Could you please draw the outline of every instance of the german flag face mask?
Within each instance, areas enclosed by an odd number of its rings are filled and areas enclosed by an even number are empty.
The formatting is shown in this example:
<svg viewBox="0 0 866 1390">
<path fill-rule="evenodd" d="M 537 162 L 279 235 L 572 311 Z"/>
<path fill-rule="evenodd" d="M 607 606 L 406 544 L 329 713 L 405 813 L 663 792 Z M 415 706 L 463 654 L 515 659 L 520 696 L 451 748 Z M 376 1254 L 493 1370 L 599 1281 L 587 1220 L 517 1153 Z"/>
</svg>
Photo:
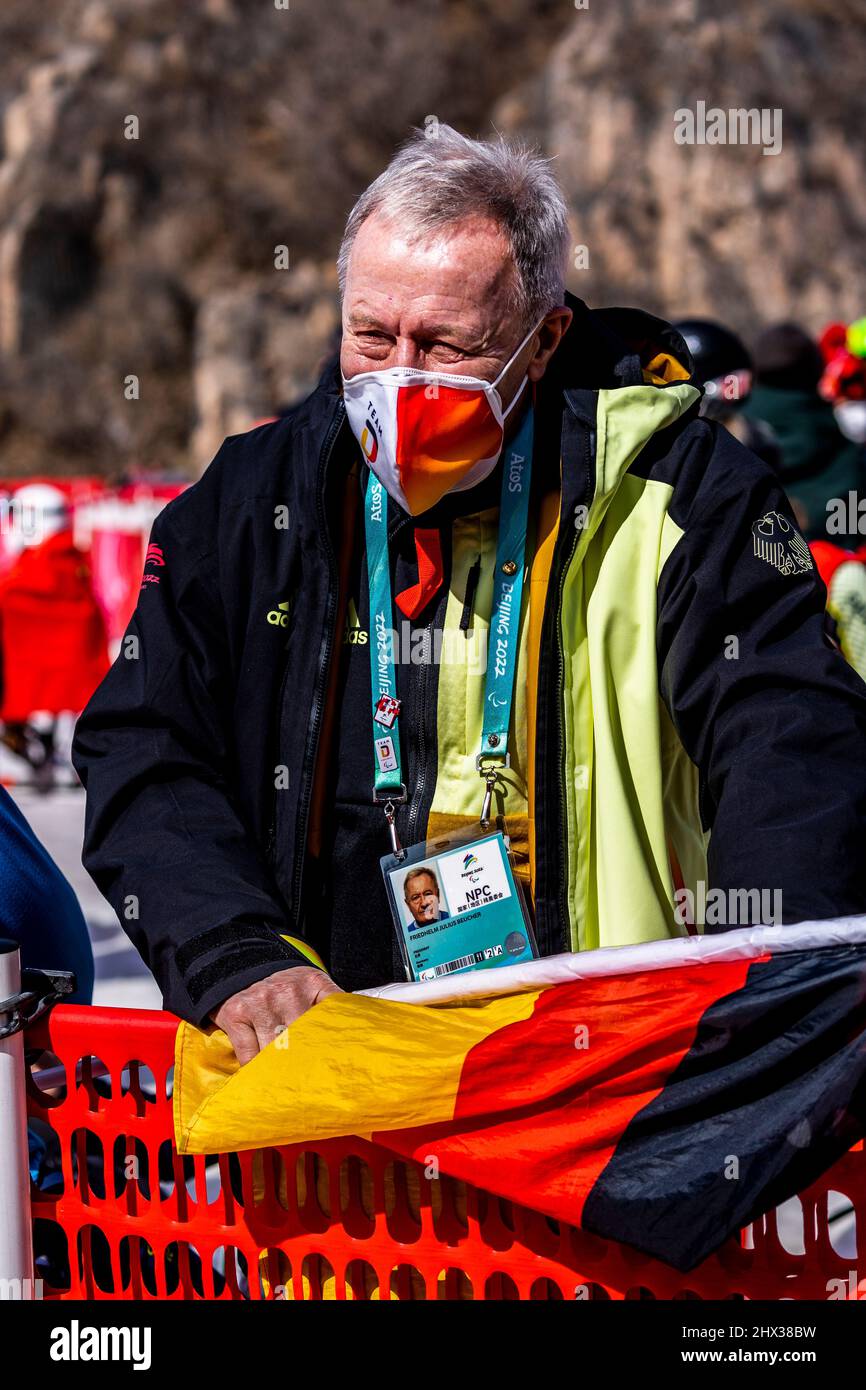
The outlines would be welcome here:
<svg viewBox="0 0 866 1390">
<path fill-rule="evenodd" d="M 360 373 L 343 381 L 344 399 L 350 426 L 371 469 L 398 505 L 411 515 L 423 514 L 449 492 L 465 491 L 484 480 L 495 467 L 503 446 L 505 420 L 521 395 L 525 376 L 505 411 L 497 387 L 539 325 L 530 330 L 492 383 L 470 376 L 399 367 Z"/>
</svg>

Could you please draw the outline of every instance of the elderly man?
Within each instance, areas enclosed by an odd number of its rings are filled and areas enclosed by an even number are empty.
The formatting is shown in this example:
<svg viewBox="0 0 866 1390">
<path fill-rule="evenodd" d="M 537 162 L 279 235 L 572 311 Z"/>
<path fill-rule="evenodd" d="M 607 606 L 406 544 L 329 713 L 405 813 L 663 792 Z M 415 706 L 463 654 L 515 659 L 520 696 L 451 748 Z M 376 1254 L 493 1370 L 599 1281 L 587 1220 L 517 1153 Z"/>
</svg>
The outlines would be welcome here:
<svg viewBox="0 0 866 1390">
<path fill-rule="evenodd" d="M 353 208 L 339 256 L 344 320 L 340 362 L 288 417 L 226 441 L 204 478 L 157 519 L 133 636 L 80 721 L 75 758 L 89 797 L 84 861 L 161 983 L 167 1007 L 200 1024 L 211 1018 L 227 1031 L 242 1062 L 329 991 L 372 986 L 403 974 L 378 860 L 390 847 L 478 826 L 485 791 L 488 817 L 504 817 L 542 955 L 650 940 L 688 931 L 682 895 L 781 896 L 784 922 L 866 911 L 866 689 L 823 634 L 823 591 L 773 475 L 723 430 L 703 419 L 683 339 L 661 321 L 633 310 L 591 311 L 562 287 L 570 247 L 565 204 L 546 163 L 507 142 L 474 142 L 443 126 L 436 139 L 414 136 Z M 480 638 L 507 693 L 492 700 L 474 648 Z M 742 924 L 707 910 L 706 930 Z"/>
</svg>

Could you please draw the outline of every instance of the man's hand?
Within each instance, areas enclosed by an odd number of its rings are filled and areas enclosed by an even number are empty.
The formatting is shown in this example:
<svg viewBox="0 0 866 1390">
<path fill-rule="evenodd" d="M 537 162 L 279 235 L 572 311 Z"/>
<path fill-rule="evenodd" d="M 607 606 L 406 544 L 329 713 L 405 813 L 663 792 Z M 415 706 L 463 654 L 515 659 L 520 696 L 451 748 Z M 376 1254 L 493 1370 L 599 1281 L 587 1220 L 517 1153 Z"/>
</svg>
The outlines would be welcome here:
<svg viewBox="0 0 866 1390">
<path fill-rule="evenodd" d="M 277 972 L 230 997 L 211 1016 L 215 1024 L 227 1034 L 240 1063 L 245 1064 L 304 1012 L 331 993 L 342 992 L 324 971 L 314 967 L 299 966 Z"/>
</svg>

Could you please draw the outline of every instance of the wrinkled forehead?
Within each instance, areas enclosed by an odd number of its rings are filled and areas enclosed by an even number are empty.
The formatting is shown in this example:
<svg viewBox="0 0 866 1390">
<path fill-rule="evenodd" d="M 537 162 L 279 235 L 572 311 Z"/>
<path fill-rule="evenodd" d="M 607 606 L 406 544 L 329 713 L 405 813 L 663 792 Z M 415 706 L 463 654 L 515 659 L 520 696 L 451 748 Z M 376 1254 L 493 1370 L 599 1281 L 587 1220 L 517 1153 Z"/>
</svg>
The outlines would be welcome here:
<svg viewBox="0 0 866 1390">
<path fill-rule="evenodd" d="M 348 262 L 344 302 L 344 317 L 352 325 L 388 317 L 399 320 L 447 313 L 480 327 L 503 318 L 516 297 L 517 277 L 508 239 L 495 219 L 476 215 L 426 231 L 411 231 L 380 213 L 367 218 L 357 233 Z"/>
</svg>

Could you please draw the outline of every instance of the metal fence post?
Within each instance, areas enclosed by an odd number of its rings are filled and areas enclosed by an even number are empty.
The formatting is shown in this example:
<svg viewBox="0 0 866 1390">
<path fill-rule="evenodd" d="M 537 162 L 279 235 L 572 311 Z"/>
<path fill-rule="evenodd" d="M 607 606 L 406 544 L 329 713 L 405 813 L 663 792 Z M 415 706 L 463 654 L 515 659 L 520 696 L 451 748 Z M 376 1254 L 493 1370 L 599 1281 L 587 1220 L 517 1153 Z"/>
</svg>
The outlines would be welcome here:
<svg viewBox="0 0 866 1390">
<path fill-rule="evenodd" d="M 19 1030 L 0 1040 L 0 1287 L 33 1288 L 34 1270 L 32 1238 L 23 1031 Z M 14 998 L 20 991 L 20 961 L 17 943 L 0 938 L 0 1002 Z M 0 1028 L 11 1020 L 9 1011 L 0 1010 Z"/>
</svg>

